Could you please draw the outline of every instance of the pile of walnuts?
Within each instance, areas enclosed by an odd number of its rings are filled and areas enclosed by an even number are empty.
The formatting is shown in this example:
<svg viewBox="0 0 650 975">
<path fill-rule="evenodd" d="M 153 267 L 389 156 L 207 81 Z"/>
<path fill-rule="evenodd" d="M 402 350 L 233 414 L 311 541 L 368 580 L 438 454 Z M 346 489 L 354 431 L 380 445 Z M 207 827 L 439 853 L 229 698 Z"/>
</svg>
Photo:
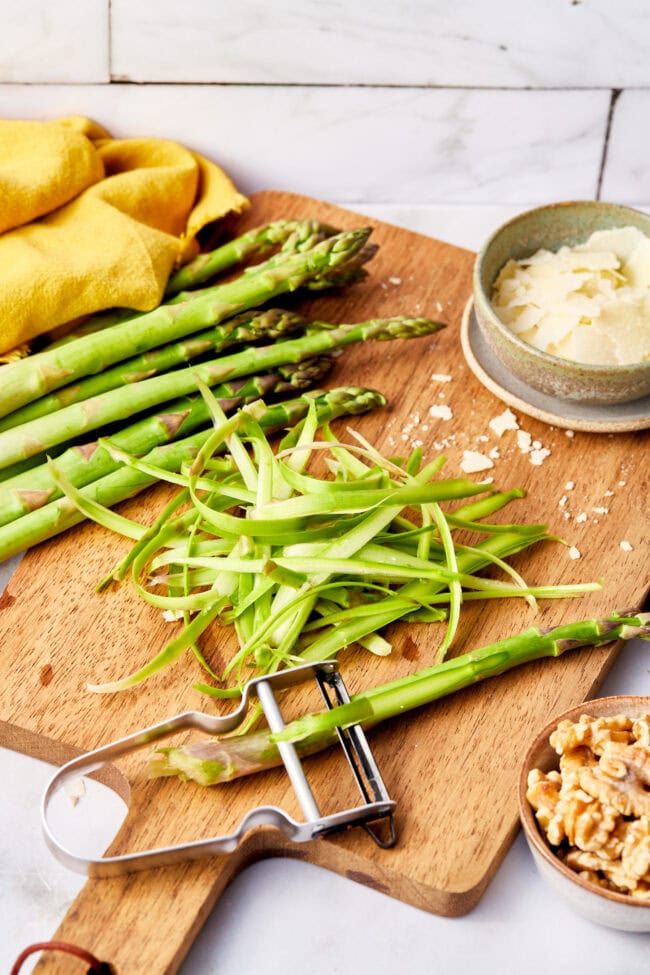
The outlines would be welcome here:
<svg viewBox="0 0 650 975">
<path fill-rule="evenodd" d="M 650 714 L 635 720 L 623 715 L 601 718 L 582 715 L 578 722 L 562 721 L 551 736 L 550 743 L 560 756 L 560 770 L 545 773 L 536 768 L 529 773 L 527 798 L 536 813 L 537 820 L 557 855 L 582 878 L 596 885 L 643 900 L 650 901 Z"/>
</svg>

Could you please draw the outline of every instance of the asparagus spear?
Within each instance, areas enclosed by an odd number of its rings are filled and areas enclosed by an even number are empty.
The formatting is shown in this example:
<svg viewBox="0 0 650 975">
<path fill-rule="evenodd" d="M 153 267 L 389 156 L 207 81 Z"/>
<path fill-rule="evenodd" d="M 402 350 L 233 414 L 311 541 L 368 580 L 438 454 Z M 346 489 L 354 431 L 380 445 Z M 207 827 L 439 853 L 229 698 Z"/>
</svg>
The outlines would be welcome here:
<svg viewBox="0 0 650 975">
<path fill-rule="evenodd" d="M 0 432 L 52 413 L 73 403 L 77 403 L 107 391 L 167 372 L 180 364 L 210 353 L 218 353 L 231 346 L 255 342 L 261 339 L 275 339 L 306 326 L 308 322 L 303 316 L 279 309 L 270 309 L 257 313 L 245 312 L 224 323 L 202 331 L 176 342 L 146 352 L 119 363 L 101 373 L 81 379 L 78 383 L 64 387 L 22 407 L 0 420 Z"/>
<path fill-rule="evenodd" d="M 285 245 L 287 250 L 300 250 L 316 236 L 323 239 L 337 233 L 334 229 L 314 220 L 284 221 L 274 222 L 251 230 L 208 253 L 200 254 L 170 277 L 165 292 L 165 296 L 174 295 L 183 290 L 191 289 L 230 268 L 253 256 L 265 253 L 279 244 Z"/>
<path fill-rule="evenodd" d="M 364 228 L 327 238 L 308 251 L 286 254 L 269 269 L 262 263 L 255 274 L 242 275 L 234 281 L 210 288 L 186 300 L 161 306 L 136 318 L 3 367 L 0 394 L 0 417 L 24 405 L 83 376 L 100 372 L 114 363 L 223 321 L 238 313 L 265 303 L 283 293 L 295 290 L 307 282 L 348 261 L 367 241 L 370 229 Z"/>
<path fill-rule="evenodd" d="M 600 619 L 591 619 L 544 630 L 531 628 L 515 636 L 464 654 L 456 658 L 353 696 L 350 702 L 327 711 L 307 715 L 289 723 L 280 734 L 274 735 L 267 729 L 245 735 L 218 740 L 205 740 L 174 748 L 158 748 L 150 759 L 149 770 L 152 777 L 175 775 L 207 786 L 227 781 L 282 764 L 277 743 L 284 741 L 294 742 L 300 755 L 309 755 L 324 749 L 336 741 L 336 729 L 360 723 L 367 729 L 382 721 L 436 700 L 486 678 L 499 675 L 518 665 L 545 657 L 558 657 L 566 651 L 582 647 L 595 647 L 614 641 L 639 637 L 650 641 L 650 614 L 632 611 Z"/>
<path fill-rule="evenodd" d="M 147 416 L 111 435 L 112 444 L 125 451 L 140 456 L 158 446 L 194 432 L 210 423 L 210 414 L 203 398 L 197 394 L 164 404 L 162 411 Z M 331 358 L 319 357 L 296 366 L 280 367 L 274 372 L 219 385 L 213 391 L 223 410 L 228 413 L 245 403 L 267 396 L 289 394 L 293 391 L 306 389 L 320 381 L 331 367 Z M 0 487 L 0 527 L 62 496 L 62 492 L 54 482 L 46 461 L 36 469 L 18 475 L 4 482 Z M 120 466 L 103 446 L 96 441 L 71 447 L 57 458 L 57 467 L 67 480 L 79 487 L 97 480 Z"/>
<path fill-rule="evenodd" d="M 102 426 L 131 416 L 177 396 L 186 394 L 196 389 L 196 377 L 209 386 L 303 360 L 358 341 L 400 339 L 427 335 L 443 327 L 441 323 L 421 318 L 393 318 L 322 329 L 293 340 L 278 342 L 271 346 L 250 347 L 243 351 L 198 365 L 139 382 L 66 407 L 53 414 L 41 417 L 15 428 L 0 433 L 0 468 L 13 464 L 59 443 L 73 439 Z"/>
<path fill-rule="evenodd" d="M 257 420 L 265 431 L 272 432 L 297 423 L 306 415 L 310 403 L 314 400 L 319 423 L 324 423 L 339 416 L 360 414 L 385 405 L 385 398 L 374 390 L 357 387 L 342 387 L 327 391 L 313 391 L 302 396 L 269 406 Z M 10 523 L 0 527 L 0 562 L 62 532 L 84 520 L 84 516 L 67 497 L 62 497 L 30 512 Z M 112 472 L 81 488 L 82 495 L 107 507 L 134 496 L 155 482 L 155 478 L 123 465 Z M 179 471 L 182 465 L 191 461 L 213 431 L 211 427 L 182 440 L 156 447 L 143 458 L 149 463 L 170 471 Z"/>
<path fill-rule="evenodd" d="M 367 272 L 363 266 L 375 255 L 379 248 L 376 244 L 368 243 L 348 261 L 322 276 L 318 277 L 307 283 L 306 288 L 311 291 L 320 291 L 336 287 L 346 287 L 359 282 L 365 279 Z"/>
</svg>

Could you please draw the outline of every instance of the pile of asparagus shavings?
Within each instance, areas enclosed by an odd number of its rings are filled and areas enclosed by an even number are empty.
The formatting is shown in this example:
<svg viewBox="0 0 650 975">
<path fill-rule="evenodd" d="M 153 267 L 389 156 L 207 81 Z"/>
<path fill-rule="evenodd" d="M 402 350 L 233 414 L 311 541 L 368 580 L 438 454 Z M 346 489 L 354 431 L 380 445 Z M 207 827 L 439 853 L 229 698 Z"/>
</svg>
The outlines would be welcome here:
<svg viewBox="0 0 650 975">
<path fill-rule="evenodd" d="M 495 524 L 483 520 L 524 494 L 520 489 L 504 492 L 466 479 L 440 479 L 444 456 L 423 464 L 419 448 L 406 459 L 386 459 L 356 431 L 348 430 L 354 443 L 341 443 L 327 422 L 333 416 L 311 400 L 305 418 L 287 434 L 275 454 L 264 432 L 265 405 L 256 403 L 227 418 L 211 390 L 196 377 L 214 425 L 193 458 L 177 474 L 130 455 L 107 440 L 102 446 L 128 470 L 179 485 L 181 491 L 149 529 L 86 500 L 52 464 L 52 473 L 61 490 L 91 518 L 137 541 L 133 549 L 101 584 L 100 590 L 130 574 L 137 590 L 144 600 L 170 615 L 184 614 L 182 630 L 145 666 L 121 679 L 89 687 L 102 693 L 128 689 L 163 669 L 190 647 L 213 680 L 194 687 L 216 698 L 238 696 L 249 678 L 305 662 L 333 658 L 344 648 L 357 643 L 382 656 L 392 649 L 380 630 L 398 620 L 447 622 L 433 663 L 440 664 L 453 640 L 463 601 L 520 596 L 527 599 L 569 597 L 600 587 L 595 583 L 555 586 L 528 586 L 505 559 L 548 537 L 545 525 Z M 221 674 L 213 673 L 196 642 L 214 620 L 233 625 L 239 646 Z M 453 535 L 459 528 L 482 536 L 474 545 L 458 544 Z M 477 573 L 489 566 L 501 567 L 510 579 L 486 579 Z M 318 477 L 308 466 L 317 455 L 324 455 L 328 475 Z M 450 500 L 464 502 L 447 513 L 441 506 Z"/>
</svg>

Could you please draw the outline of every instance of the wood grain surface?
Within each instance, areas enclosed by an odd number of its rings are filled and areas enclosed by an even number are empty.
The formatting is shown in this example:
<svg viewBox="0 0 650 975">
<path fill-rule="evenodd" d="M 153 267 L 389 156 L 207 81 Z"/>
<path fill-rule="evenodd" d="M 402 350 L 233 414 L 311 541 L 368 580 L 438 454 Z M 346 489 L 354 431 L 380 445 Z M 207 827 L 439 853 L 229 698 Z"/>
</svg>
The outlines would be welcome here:
<svg viewBox="0 0 650 975">
<path fill-rule="evenodd" d="M 528 739 L 554 713 L 594 694 L 618 652 L 612 646 L 531 664 L 374 730 L 370 741 L 397 808 L 398 847 L 380 851 L 361 830 L 295 847 L 270 829 L 253 831 L 235 854 L 113 879 L 88 881 L 56 934 L 112 962 L 120 975 L 167 975 L 175 972 L 225 885 L 247 864 L 261 857 L 283 855 L 308 860 L 430 912 L 461 915 L 476 904 L 516 833 L 516 773 Z M 519 425 L 551 451 L 540 467 L 518 449 L 512 431 L 499 439 L 487 424 L 505 407 L 476 381 L 462 358 L 458 334 L 462 311 L 471 291 L 472 253 L 372 220 L 380 248 L 369 280 L 341 295 L 328 295 L 308 303 L 315 315 L 341 322 L 409 312 L 443 318 L 449 327 L 433 337 L 410 342 L 378 343 L 345 351 L 326 385 L 352 384 L 378 387 L 390 400 L 387 409 L 350 422 L 386 452 L 395 453 L 419 439 L 430 456 L 445 442 L 446 476 L 459 476 L 463 449 L 500 450 L 492 474 L 498 488 L 525 487 L 528 496 L 508 509 L 507 519 L 546 523 L 582 552 L 572 561 L 565 546 L 550 542 L 513 560 L 531 583 L 603 580 L 603 590 L 575 600 L 542 603 L 537 615 L 523 600 L 466 605 L 453 654 L 514 634 L 527 626 L 555 624 L 641 604 L 648 585 L 647 433 L 573 436 L 522 416 Z M 56 763 L 188 708 L 216 709 L 190 687 L 201 675 L 191 654 L 141 687 L 121 695 L 95 696 L 84 685 L 125 675 L 150 658 L 175 630 L 127 586 L 99 597 L 92 588 L 130 544 L 88 524 L 27 554 L 0 603 L 0 743 Z M 110 851 L 119 852 L 214 835 L 231 830 L 250 807 L 269 802 L 296 809 L 282 770 L 210 790 L 172 780 L 147 781 L 145 762 L 131 758 L 124 769 L 131 791 L 131 810 Z M 393 655 L 380 659 L 354 648 L 341 655 L 344 676 L 352 693 L 429 665 L 442 634 L 439 626 L 393 626 Z M 315 216 L 346 229 L 368 223 L 363 217 L 317 201 L 278 192 L 258 193 L 242 224 L 248 227 L 285 216 Z M 332 751 L 305 762 L 310 781 L 324 810 L 330 811 L 353 799 L 353 786 L 339 769 L 340 756 Z M 150 521 L 165 493 L 156 488 L 119 509 Z M 234 645 L 231 632 L 215 630 L 206 652 L 218 668 Z M 44 956 L 37 970 L 53 973 L 70 971 L 67 960 Z M 429 416 L 430 406 L 445 403 L 454 413 L 448 421 Z M 301 691 L 290 703 L 298 713 L 310 702 Z M 623 538 L 633 543 L 631 553 L 619 549 Z M 431 376 L 450 374 L 448 384 Z M 347 421 L 336 421 L 341 436 Z"/>
</svg>

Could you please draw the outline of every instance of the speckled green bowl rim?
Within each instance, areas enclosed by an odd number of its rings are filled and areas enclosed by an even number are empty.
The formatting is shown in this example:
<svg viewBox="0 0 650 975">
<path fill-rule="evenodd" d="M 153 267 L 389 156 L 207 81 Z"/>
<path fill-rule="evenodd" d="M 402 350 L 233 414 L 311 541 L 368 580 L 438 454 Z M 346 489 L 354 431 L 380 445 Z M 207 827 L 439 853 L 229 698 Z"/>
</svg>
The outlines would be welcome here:
<svg viewBox="0 0 650 975">
<path fill-rule="evenodd" d="M 559 357 L 538 349 L 521 339 L 504 324 L 492 308 L 490 299 L 483 282 L 485 260 L 493 243 L 508 229 L 538 213 L 552 214 L 578 207 L 621 216 L 622 220 L 632 218 L 635 224 L 647 222 L 647 233 L 650 234 L 650 216 L 642 211 L 623 205 L 598 201 L 566 201 L 548 204 L 522 212 L 499 226 L 489 237 L 477 254 L 473 272 L 473 288 L 475 303 L 480 303 L 482 313 L 488 315 L 495 328 L 516 348 L 526 354 L 530 354 L 532 349 L 534 356 L 549 367 L 561 363 L 568 374 L 583 372 L 586 367 L 595 374 L 628 373 L 643 372 L 650 368 L 650 362 L 646 362 L 618 365 L 581 363 Z M 623 222 L 606 225 L 600 229 L 610 229 L 627 225 Z M 523 249 L 521 256 L 527 256 L 535 251 Z M 493 280 L 488 285 L 491 292 Z"/>
<path fill-rule="evenodd" d="M 577 886 L 594 895 L 641 910 L 650 910 L 650 902 L 643 902 L 629 895 L 621 894 L 594 885 L 586 881 L 564 864 L 552 851 L 542 836 L 532 809 L 526 798 L 528 772 L 530 771 L 533 754 L 542 742 L 548 740 L 561 721 L 566 719 L 575 720 L 582 713 L 589 713 L 590 706 L 616 703 L 618 713 L 625 714 L 632 707 L 650 711 L 650 696 L 640 696 L 626 695 L 600 698 L 586 701 L 567 709 L 553 719 L 539 732 L 535 736 L 522 763 L 518 786 L 518 801 L 521 824 L 527 839 L 548 864 Z"/>
</svg>

